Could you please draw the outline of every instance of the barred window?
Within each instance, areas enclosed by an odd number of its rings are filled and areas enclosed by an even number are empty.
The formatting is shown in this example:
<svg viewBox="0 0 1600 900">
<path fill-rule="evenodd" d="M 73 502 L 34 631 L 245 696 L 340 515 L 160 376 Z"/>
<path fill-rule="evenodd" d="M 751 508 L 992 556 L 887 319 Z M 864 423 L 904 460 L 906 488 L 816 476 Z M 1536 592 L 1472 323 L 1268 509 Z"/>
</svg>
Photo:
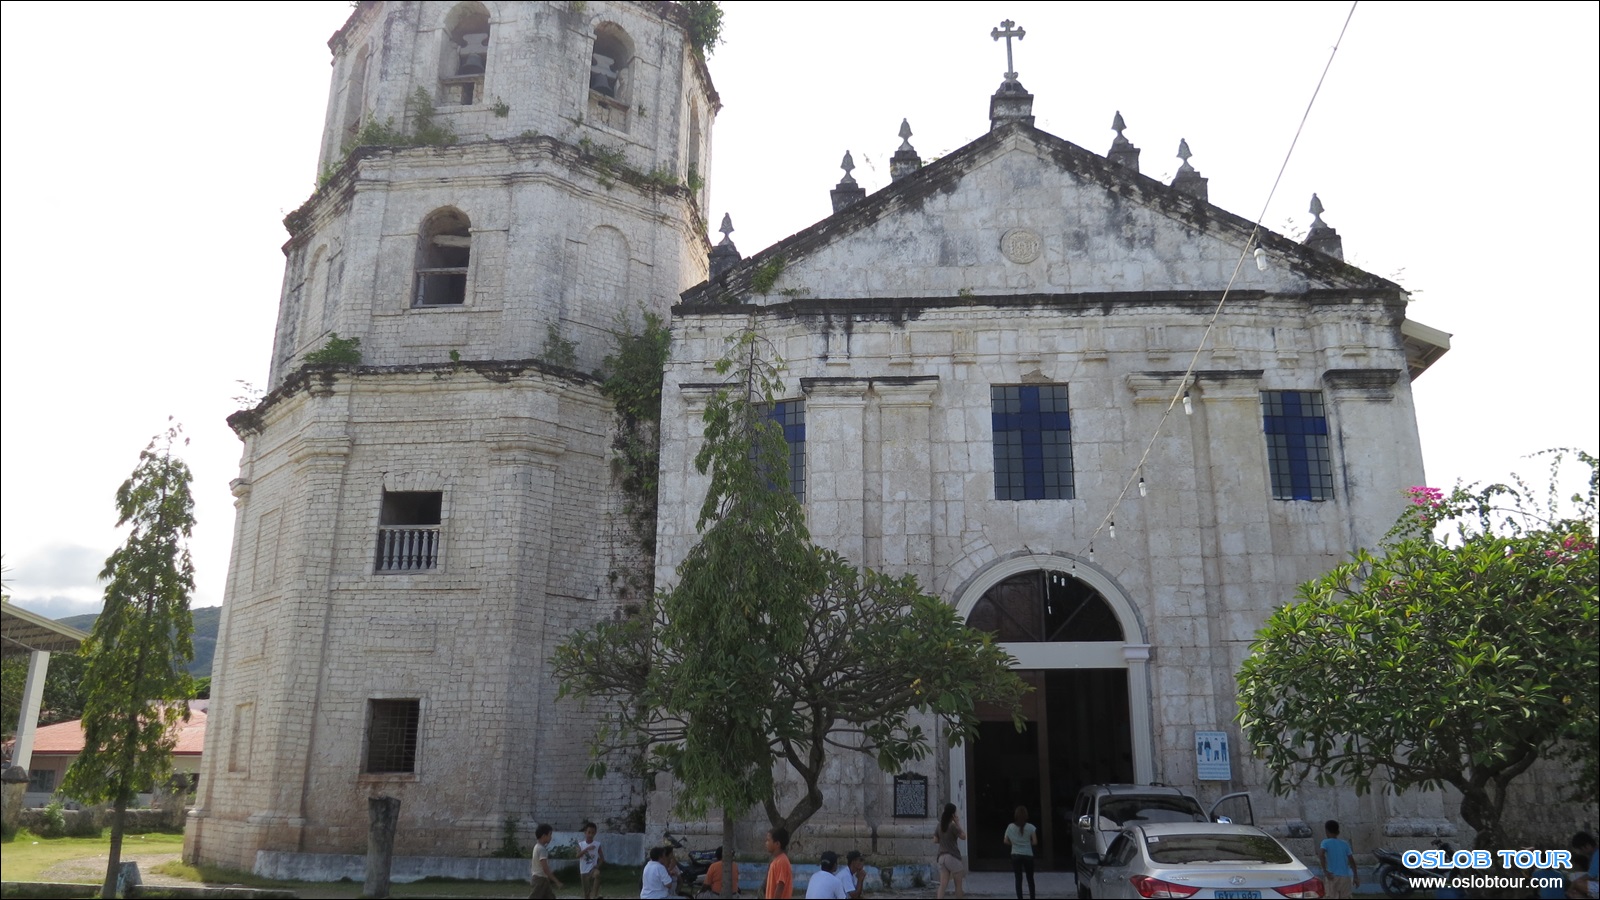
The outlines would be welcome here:
<svg viewBox="0 0 1600 900">
<path fill-rule="evenodd" d="M 1262 391 L 1261 395 L 1273 499 L 1323 501 L 1333 498 L 1333 475 L 1323 394 L 1313 391 Z"/>
<path fill-rule="evenodd" d="M 1062 385 L 991 386 L 991 393 L 996 500 L 1072 499 L 1075 495 L 1067 385 Z"/>
<path fill-rule="evenodd" d="M 420 701 L 415 699 L 397 700 L 375 700 L 369 700 L 366 751 L 363 772 L 376 774 L 412 773 L 416 772 L 416 759 L 420 714 Z"/>
</svg>

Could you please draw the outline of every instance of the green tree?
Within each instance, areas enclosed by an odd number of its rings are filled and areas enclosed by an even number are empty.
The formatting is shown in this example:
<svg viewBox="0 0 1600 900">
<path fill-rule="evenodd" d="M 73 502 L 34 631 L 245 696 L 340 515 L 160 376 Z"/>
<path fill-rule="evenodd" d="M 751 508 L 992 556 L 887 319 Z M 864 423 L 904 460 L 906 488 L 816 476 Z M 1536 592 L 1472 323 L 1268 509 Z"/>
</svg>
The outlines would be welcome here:
<svg viewBox="0 0 1600 900">
<path fill-rule="evenodd" d="M 1576 454 L 1588 468 L 1588 488 L 1561 504 L 1557 489 L 1563 452 L 1553 452 L 1551 486 L 1542 499 L 1525 484 L 1459 487 L 1448 496 L 1434 488 L 1411 488 L 1411 503 L 1378 555 L 1360 550 L 1353 561 L 1299 587 L 1298 601 L 1280 608 L 1261 630 L 1239 675 L 1240 720 L 1248 740 L 1273 773 L 1272 788 L 1282 794 L 1309 777 L 1324 785 L 1344 780 L 1363 793 L 1380 777 L 1400 791 L 1453 785 L 1462 795 L 1460 814 L 1476 831 L 1476 848 L 1512 847 L 1500 826 L 1510 783 L 1543 757 L 1573 762 L 1577 800 L 1592 803 L 1595 797 L 1600 641 L 1597 631 L 1596 550 L 1597 469 L 1595 456 Z"/>
<path fill-rule="evenodd" d="M 83 719 L 85 746 L 63 779 L 62 791 L 87 803 L 111 802 L 113 809 L 110 853 L 101 897 L 114 897 L 126 809 L 141 788 L 164 780 L 170 774 L 172 752 L 193 691 L 185 666 L 192 657 L 190 596 L 194 588 L 193 568 L 186 545 L 194 524 L 190 469 L 171 453 L 181 431 L 175 425 L 141 452 L 138 466 L 117 491 L 118 526 L 129 529 L 125 543 L 110 555 L 100 576 L 106 582 L 104 607 L 84 645 L 86 699 Z"/>
<path fill-rule="evenodd" d="M 724 847 L 732 847 L 733 818 L 757 803 L 762 804 L 771 823 L 795 830 L 823 806 L 818 783 L 831 752 L 866 752 L 889 772 L 932 751 L 928 734 L 915 724 L 915 713 L 931 713 L 946 723 L 951 744 L 975 733 L 975 704 L 987 701 L 1018 708 L 1025 685 L 1009 670 L 1010 659 L 986 634 L 966 628 L 949 605 L 919 592 L 915 580 L 860 572 L 842 557 L 811 544 L 801 505 L 787 486 L 788 448 L 767 411 L 781 387 L 778 366 L 760 358 L 761 340 L 748 331 L 718 368 L 731 382 L 711 396 L 704 414 L 705 438 L 695 463 L 710 483 L 698 520 L 699 540 L 679 566 L 677 585 L 647 603 L 643 614 L 574 634 L 559 651 L 557 669 L 565 693 L 602 699 L 611 711 L 611 723 L 596 737 L 594 774 L 604 774 L 606 758 L 621 751 L 677 778 L 679 812 L 698 817 L 716 806 L 723 811 Z M 779 809 L 775 790 L 777 765 L 788 765 L 807 788 L 789 809 Z"/>
<path fill-rule="evenodd" d="M 38 721 L 38 725 L 44 726 L 82 718 L 86 697 L 83 681 L 85 658 L 79 653 L 63 652 L 51 654 L 47 671 Z M 8 740 L 15 728 L 20 714 L 21 698 L 28 666 L 28 657 L 15 655 L 0 662 L 0 721 Z"/>
</svg>

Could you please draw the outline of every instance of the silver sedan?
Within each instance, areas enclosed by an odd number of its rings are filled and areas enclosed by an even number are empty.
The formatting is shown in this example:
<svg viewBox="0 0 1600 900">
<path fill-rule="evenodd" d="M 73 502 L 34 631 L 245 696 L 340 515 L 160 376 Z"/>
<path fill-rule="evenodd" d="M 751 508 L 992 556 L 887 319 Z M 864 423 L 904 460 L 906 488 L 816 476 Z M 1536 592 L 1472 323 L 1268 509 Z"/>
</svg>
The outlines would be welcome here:
<svg viewBox="0 0 1600 900">
<path fill-rule="evenodd" d="M 1226 900 L 1269 900 L 1273 898 L 1323 898 L 1324 884 L 1275 838 L 1252 826 L 1206 823 L 1153 823 L 1126 827 L 1109 846 L 1105 855 L 1089 854 L 1083 859 L 1091 874 L 1079 887 L 1079 897 L 1108 898 L 1222 898 Z"/>
</svg>

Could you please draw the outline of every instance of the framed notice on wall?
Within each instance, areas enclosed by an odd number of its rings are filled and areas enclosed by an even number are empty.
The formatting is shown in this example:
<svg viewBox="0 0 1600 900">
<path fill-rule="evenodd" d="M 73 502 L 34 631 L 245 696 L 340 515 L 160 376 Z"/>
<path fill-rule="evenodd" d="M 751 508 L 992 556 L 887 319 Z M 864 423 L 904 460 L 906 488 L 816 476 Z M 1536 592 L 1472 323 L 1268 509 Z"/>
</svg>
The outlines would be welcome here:
<svg viewBox="0 0 1600 900">
<path fill-rule="evenodd" d="M 1197 780 L 1205 781 L 1232 781 L 1230 752 L 1227 733 L 1220 731 L 1196 731 L 1195 743 Z"/>
</svg>

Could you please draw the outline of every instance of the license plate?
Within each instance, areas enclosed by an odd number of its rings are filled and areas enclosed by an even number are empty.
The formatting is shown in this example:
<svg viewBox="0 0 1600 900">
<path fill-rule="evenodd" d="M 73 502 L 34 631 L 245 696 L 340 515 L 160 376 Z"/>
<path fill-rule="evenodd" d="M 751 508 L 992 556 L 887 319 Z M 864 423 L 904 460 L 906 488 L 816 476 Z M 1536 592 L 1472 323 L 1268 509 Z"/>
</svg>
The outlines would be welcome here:
<svg viewBox="0 0 1600 900">
<path fill-rule="evenodd" d="M 1260 900 L 1261 896 L 1261 892 L 1257 890 L 1217 890 L 1214 895 L 1221 900 Z"/>
</svg>

